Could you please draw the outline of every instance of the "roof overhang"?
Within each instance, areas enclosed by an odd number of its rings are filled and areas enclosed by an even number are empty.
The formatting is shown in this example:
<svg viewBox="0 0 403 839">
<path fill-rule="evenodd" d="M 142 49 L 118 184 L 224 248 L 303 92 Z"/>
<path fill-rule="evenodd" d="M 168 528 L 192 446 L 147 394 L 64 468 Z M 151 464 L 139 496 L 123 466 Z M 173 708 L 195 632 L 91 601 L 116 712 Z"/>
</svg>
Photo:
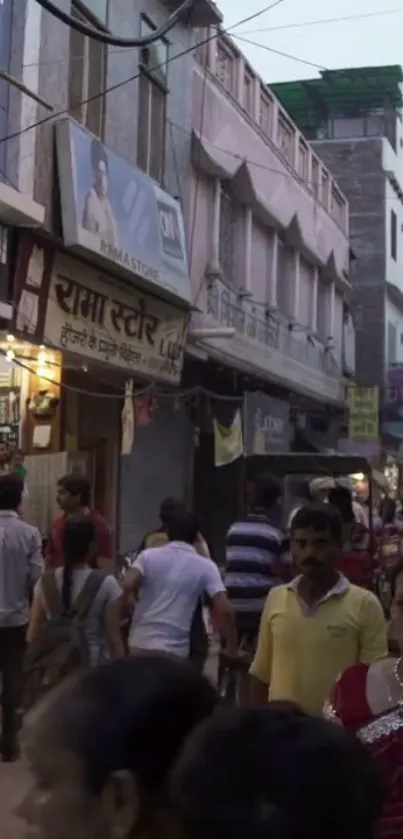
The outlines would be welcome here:
<svg viewBox="0 0 403 839">
<path fill-rule="evenodd" d="M 4 183 L 0 183 L 0 222 L 6 225 L 21 226 L 43 226 L 45 217 L 45 207 L 30 198 Z"/>
</svg>

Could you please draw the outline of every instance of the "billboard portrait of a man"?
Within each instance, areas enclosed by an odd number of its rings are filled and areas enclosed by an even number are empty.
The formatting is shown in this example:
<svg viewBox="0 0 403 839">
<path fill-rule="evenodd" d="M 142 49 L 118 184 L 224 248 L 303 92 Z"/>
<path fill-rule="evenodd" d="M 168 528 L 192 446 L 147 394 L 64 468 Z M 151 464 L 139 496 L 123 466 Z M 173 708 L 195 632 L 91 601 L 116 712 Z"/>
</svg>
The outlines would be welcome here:
<svg viewBox="0 0 403 839">
<path fill-rule="evenodd" d="M 114 247 L 118 247 L 118 239 L 116 221 L 108 196 L 109 178 L 109 164 L 108 157 L 105 147 L 98 139 L 94 138 L 91 144 L 91 163 L 93 178 L 93 185 L 86 195 L 82 220 L 82 227 L 89 232 L 97 236 L 108 244 Z"/>
</svg>

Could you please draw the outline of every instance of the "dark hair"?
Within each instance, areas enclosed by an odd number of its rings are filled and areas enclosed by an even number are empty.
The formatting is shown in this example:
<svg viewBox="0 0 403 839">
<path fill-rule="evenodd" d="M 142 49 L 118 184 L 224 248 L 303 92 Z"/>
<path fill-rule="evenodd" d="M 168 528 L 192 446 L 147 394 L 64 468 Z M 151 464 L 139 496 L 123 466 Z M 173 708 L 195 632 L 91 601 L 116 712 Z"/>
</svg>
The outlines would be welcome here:
<svg viewBox="0 0 403 839">
<path fill-rule="evenodd" d="M 185 510 L 178 509 L 172 516 L 168 524 L 167 529 L 168 537 L 170 541 L 182 541 L 193 545 L 197 538 L 199 530 L 197 519 L 193 514 Z"/>
<path fill-rule="evenodd" d="M 329 530 L 335 541 L 342 543 L 342 520 L 339 512 L 334 506 L 324 503 L 312 503 L 303 506 L 296 512 L 292 520 L 291 527 L 291 534 L 294 534 L 296 530 L 301 530 L 312 529 L 317 532 L 322 531 Z"/>
<path fill-rule="evenodd" d="M 280 485 L 273 477 L 267 477 L 267 478 L 256 483 L 253 499 L 253 506 L 256 508 L 260 508 L 268 510 L 279 500 L 282 494 L 282 490 Z"/>
<path fill-rule="evenodd" d="M 88 558 L 91 547 L 95 542 L 96 536 L 93 522 L 91 516 L 70 516 L 66 519 L 62 539 L 64 558 L 62 589 L 62 599 L 64 608 L 67 612 L 71 607 L 73 574 L 74 568 L 84 564 Z"/>
<path fill-rule="evenodd" d="M 91 485 L 89 480 L 86 476 L 79 474 L 73 473 L 62 476 L 58 481 L 58 486 L 62 488 L 72 496 L 80 498 L 80 503 L 84 506 L 89 506 L 91 499 Z"/>
<path fill-rule="evenodd" d="M 179 817 L 184 839 L 221 839 L 226 836 L 236 839 L 306 839 L 371 839 L 375 824 L 381 813 L 382 803 L 382 788 L 375 763 L 357 739 L 347 731 L 331 722 L 308 715 L 292 705 L 275 703 L 262 710 L 226 710 L 213 715 L 211 719 L 201 724 L 189 738 L 173 772 L 173 798 L 179 809 Z"/>
<path fill-rule="evenodd" d="M 97 169 L 100 162 L 104 162 L 106 167 L 107 173 L 109 169 L 109 165 L 108 156 L 106 150 L 104 146 L 98 138 L 93 138 L 91 145 L 91 164 L 93 170 Z"/>
<path fill-rule="evenodd" d="M 7 511 L 17 511 L 20 506 L 22 501 L 24 485 L 22 480 L 14 473 L 0 475 L 0 510 Z"/>
<path fill-rule="evenodd" d="M 211 683 L 185 662 L 157 653 L 145 653 L 139 656 L 113 661 L 92 669 L 57 697 L 48 711 L 46 725 L 53 724 L 58 739 L 81 760 L 84 772 L 84 783 L 91 794 L 99 795 L 111 774 L 118 771 L 127 771 L 136 776 L 141 791 L 154 798 L 163 797 L 168 774 L 186 737 L 195 726 L 212 712 L 217 702 L 217 694 Z"/>
<path fill-rule="evenodd" d="M 166 527 L 169 523 L 172 518 L 178 511 L 182 511 L 184 509 L 184 503 L 172 497 L 168 497 L 163 500 L 160 506 L 159 517 L 162 524 Z"/>
<path fill-rule="evenodd" d="M 330 490 L 328 497 L 328 502 L 338 510 L 344 523 L 350 523 L 355 521 L 352 499 L 352 493 L 347 487 L 337 486 Z"/>
</svg>

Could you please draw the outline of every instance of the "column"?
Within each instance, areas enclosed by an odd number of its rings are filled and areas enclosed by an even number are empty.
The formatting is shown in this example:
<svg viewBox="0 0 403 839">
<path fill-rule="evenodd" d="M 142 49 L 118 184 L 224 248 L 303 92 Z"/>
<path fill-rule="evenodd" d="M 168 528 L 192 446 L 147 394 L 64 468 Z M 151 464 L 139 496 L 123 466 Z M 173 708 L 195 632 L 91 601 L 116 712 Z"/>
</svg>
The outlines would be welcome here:
<svg viewBox="0 0 403 839">
<path fill-rule="evenodd" d="M 252 252 L 252 244 L 253 218 L 252 211 L 249 207 L 245 207 L 244 232 L 244 246 L 245 250 L 244 269 L 244 277 L 241 283 L 242 290 L 248 292 L 252 292 L 251 260 Z"/>
<path fill-rule="evenodd" d="M 335 284 L 333 280 L 329 290 L 329 320 L 328 318 L 329 329 L 328 334 L 326 338 L 334 337 L 335 331 Z"/>
<path fill-rule="evenodd" d="M 312 304 L 311 327 L 313 332 L 316 333 L 318 329 L 318 293 L 319 273 L 319 269 L 316 267 L 314 267 L 313 272 L 313 287 Z"/>
<path fill-rule="evenodd" d="M 274 98 L 272 108 L 271 135 L 271 138 L 274 144 L 277 145 L 278 117 L 278 102 Z"/>
<path fill-rule="evenodd" d="M 253 117 L 258 125 L 260 125 L 260 110 L 261 88 L 261 84 L 260 79 L 256 77 L 254 80 L 254 110 Z"/>
<path fill-rule="evenodd" d="M 300 298 L 300 255 L 298 251 L 295 251 L 294 262 L 294 292 L 293 311 L 293 315 L 296 321 L 298 321 L 299 306 Z"/>
<path fill-rule="evenodd" d="M 211 251 L 211 264 L 218 268 L 220 260 L 220 250 L 219 246 L 220 240 L 220 216 L 221 194 L 221 184 L 220 179 L 216 178 L 213 183 L 212 217 Z"/>
<path fill-rule="evenodd" d="M 273 243 L 272 254 L 271 273 L 270 286 L 268 296 L 269 306 L 274 309 L 277 308 L 277 299 L 278 277 L 278 231 L 273 231 Z"/>
<path fill-rule="evenodd" d="M 294 135 L 293 144 L 294 142 L 293 155 L 293 167 L 298 174 L 299 170 L 299 143 L 300 133 L 297 131 L 295 131 Z"/>
<path fill-rule="evenodd" d="M 235 69 L 236 75 L 236 87 L 235 94 L 238 101 L 244 107 L 244 99 L 245 95 L 244 86 L 244 80 L 245 66 L 243 58 L 240 55 L 234 62 Z"/>
<path fill-rule="evenodd" d="M 207 37 L 211 38 L 207 43 L 207 66 L 211 73 L 215 75 L 216 71 L 216 65 L 217 43 L 217 38 L 212 38 L 212 27 L 208 27 L 206 38 Z"/>
</svg>

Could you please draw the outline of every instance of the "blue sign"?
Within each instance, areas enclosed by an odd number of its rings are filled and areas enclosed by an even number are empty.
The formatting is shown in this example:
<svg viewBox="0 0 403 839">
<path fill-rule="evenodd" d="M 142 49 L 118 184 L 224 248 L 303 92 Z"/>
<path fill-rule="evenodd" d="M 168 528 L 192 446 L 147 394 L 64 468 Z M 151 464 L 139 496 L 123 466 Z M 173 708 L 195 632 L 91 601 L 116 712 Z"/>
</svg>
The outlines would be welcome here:
<svg viewBox="0 0 403 839">
<path fill-rule="evenodd" d="M 92 257 L 104 267 L 131 278 L 140 279 L 144 287 L 187 304 L 191 304 L 191 288 L 187 263 L 185 233 L 180 204 L 149 178 L 106 147 L 103 143 L 74 122 L 65 119 L 57 124 L 57 141 L 64 241 L 65 245 Z"/>
</svg>

